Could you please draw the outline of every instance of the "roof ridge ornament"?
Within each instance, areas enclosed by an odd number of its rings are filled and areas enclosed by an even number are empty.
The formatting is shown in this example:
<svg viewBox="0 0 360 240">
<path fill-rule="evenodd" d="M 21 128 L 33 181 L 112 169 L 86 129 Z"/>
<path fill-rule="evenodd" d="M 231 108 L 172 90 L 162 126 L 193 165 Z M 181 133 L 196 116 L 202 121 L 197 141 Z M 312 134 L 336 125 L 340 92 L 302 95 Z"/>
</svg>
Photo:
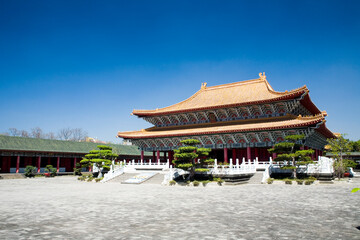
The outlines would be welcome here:
<svg viewBox="0 0 360 240">
<path fill-rule="evenodd" d="M 201 84 L 201 89 L 205 89 L 207 85 L 207 83 L 205 82 Z"/>
<path fill-rule="evenodd" d="M 265 72 L 261 73 L 260 71 L 259 76 L 261 80 L 266 80 L 266 77 Z"/>
</svg>

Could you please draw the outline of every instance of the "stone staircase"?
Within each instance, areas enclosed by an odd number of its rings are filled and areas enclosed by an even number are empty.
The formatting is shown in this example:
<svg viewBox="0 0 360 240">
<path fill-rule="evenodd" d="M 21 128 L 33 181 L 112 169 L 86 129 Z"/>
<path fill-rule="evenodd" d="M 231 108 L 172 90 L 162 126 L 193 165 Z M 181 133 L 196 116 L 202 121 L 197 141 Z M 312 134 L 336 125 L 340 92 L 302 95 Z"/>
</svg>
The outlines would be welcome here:
<svg viewBox="0 0 360 240">
<path fill-rule="evenodd" d="M 261 184 L 261 183 L 263 176 L 264 171 L 257 171 L 250 179 L 248 182 L 250 184 Z"/>
<path fill-rule="evenodd" d="M 139 173 L 125 173 L 112 179 L 107 182 L 116 183 L 121 183 L 128 179 L 129 179 L 138 174 Z"/>
<path fill-rule="evenodd" d="M 141 184 L 161 184 L 163 182 L 164 178 L 164 174 L 158 173 L 152 177 Z"/>
</svg>

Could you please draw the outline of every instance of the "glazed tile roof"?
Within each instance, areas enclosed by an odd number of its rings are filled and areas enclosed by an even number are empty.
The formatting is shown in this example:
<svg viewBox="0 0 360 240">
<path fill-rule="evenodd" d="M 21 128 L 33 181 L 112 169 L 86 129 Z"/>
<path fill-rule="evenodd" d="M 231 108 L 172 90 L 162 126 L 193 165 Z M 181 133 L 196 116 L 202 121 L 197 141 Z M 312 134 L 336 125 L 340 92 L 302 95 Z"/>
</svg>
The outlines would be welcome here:
<svg viewBox="0 0 360 240">
<path fill-rule="evenodd" d="M 294 98 L 309 92 L 306 86 L 294 90 L 282 92 L 275 92 L 267 81 L 265 75 L 259 74 L 261 78 L 252 80 L 220 85 L 207 88 L 206 83 L 202 85 L 201 89 L 189 98 L 179 103 L 167 107 L 154 110 L 134 110 L 132 114 L 140 116 L 163 115 L 171 113 L 187 112 L 191 111 L 216 108 L 226 107 L 243 106 L 241 105 L 257 104 Z"/>
<path fill-rule="evenodd" d="M 265 119 L 245 120 L 211 123 L 202 124 L 192 126 L 186 125 L 171 127 L 154 127 L 139 131 L 125 132 L 119 132 L 117 136 L 127 139 L 157 138 L 161 137 L 188 136 L 211 134 L 229 133 L 272 130 L 297 128 L 307 126 L 314 125 L 318 123 L 325 123 L 325 113 L 314 116 L 305 117 L 289 115 L 281 117 L 274 117 Z M 325 127 L 324 127 L 327 131 L 327 137 L 333 137 L 333 133 Z"/>
<path fill-rule="evenodd" d="M 132 155 L 130 156 L 140 155 L 140 151 L 137 146 L 131 145 L 109 144 L 103 144 L 88 142 L 79 142 L 56 140 L 29 138 L 8 136 L 0 135 L 0 150 L 13 151 L 43 152 L 66 153 L 78 153 L 80 154 L 87 153 L 91 150 L 97 149 L 97 145 L 106 145 L 112 147 L 115 152 L 121 155 Z M 150 155 L 150 153 L 146 152 L 145 155 Z"/>
</svg>

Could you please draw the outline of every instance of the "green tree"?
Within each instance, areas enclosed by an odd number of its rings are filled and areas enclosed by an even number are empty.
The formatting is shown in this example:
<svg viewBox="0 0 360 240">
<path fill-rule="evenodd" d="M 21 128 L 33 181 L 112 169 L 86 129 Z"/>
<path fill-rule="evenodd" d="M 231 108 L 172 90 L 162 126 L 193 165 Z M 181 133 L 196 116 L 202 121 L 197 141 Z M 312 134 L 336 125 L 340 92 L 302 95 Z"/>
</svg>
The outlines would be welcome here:
<svg viewBox="0 0 360 240">
<path fill-rule="evenodd" d="M 45 173 L 49 173 L 50 175 L 50 177 L 55 177 L 57 173 L 57 169 L 55 168 L 51 165 L 46 165 L 45 169 L 44 170 Z"/>
<path fill-rule="evenodd" d="M 30 178 L 35 177 L 35 176 L 37 173 L 37 168 L 35 166 L 31 166 L 30 165 L 26 166 L 26 167 L 24 171 L 24 174 L 25 176 Z"/>
<path fill-rule="evenodd" d="M 105 170 L 109 170 L 112 163 L 112 160 L 115 160 L 118 155 L 119 154 L 114 154 L 111 147 L 103 145 L 98 145 L 97 148 L 101 149 L 99 150 L 92 150 L 79 162 L 81 163 L 83 167 L 88 167 L 94 164 L 99 170 L 98 178 L 102 178 L 102 172 L 105 168 Z"/>
<path fill-rule="evenodd" d="M 307 165 L 313 162 L 310 156 L 315 151 L 311 149 L 307 150 L 302 150 L 299 148 L 303 145 L 299 143 L 306 137 L 303 135 L 290 135 L 285 137 L 285 142 L 278 143 L 274 145 L 274 147 L 268 150 L 271 153 L 276 153 L 278 154 L 274 161 L 280 162 L 282 165 L 281 169 L 289 169 L 293 170 L 292 175 L 293 178 L 297 178 L 297 170 L 300 165 Z"/>
<path fill-rule="evenodd" d="M 329 139 L 327 140 L 330 147 L 331 148 L 327 151 L 332 154 L 334 159 L 335 159 L 334 164 L 335 175 L 339 178 L 343 178 L 344 174 L 348 167 L 353 167 L 357 165 L 354 161 L 347 159 L 343 158 L 347 155 L 349 155 L 349 153 L 352 149 L 352 144 L 350 140 L 344 138 L 345 134 L 341 134 L 340 136 L 334 139 Z"/>
<path fill-rule="evenodd" d="M 212 149 L 206 148 L 198 148 L 195 146 L 200 144 L 200 141 L 193 139 L 187 139 L 180 142 L 185 146 L 181 147 L 176 150 L 174 150 L 175 154 L 174 155 L 175 159 L 173 162 L 176 168 L 179 168 L 189 172 L 187 180 L 193 181 L 195 176 L 195 172 L 200 172 L 209 171 L 206 167 L 207 165 L 212 164 L 215 160 L 207 158 L 211 150 Z M 200 162 L 196 162 L 197 159 L 200 159 Z"/>
</svg>

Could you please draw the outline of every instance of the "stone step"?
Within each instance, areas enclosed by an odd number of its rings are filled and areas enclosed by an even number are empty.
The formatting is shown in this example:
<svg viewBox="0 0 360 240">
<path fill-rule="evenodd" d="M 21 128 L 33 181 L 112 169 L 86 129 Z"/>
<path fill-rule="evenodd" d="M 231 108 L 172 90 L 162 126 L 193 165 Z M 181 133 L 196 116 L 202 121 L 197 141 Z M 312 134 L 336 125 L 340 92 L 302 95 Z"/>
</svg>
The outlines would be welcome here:
<svg viewBox="0 0 360 240">
<path fill-rule="evenodd" d="M 0 179 L 22 179 L 26 177 L 22 174 L 18 173 L 11 174 L 13 173 L 8 173 L 4 174 L 0 174 Z"/>
<path fill-rule="evenodd" d="M 257 171 L 250 179 L 248 183 L 251 184 L 261 184 L 262 179 L 263 177 L 263 173 L 265 172 L 261 171 Z"/>
<path fill-rule="evenodd" d="M 119 183 L 123 182 L 128 179 L 133 177 L 134 176 L 138 174 L 139 173 L 125 173 L 123 174 L 118 176 L 108 181 L 109 182 L 115 183 Z"/>
<path fill-rule="evenodd" d="M 164 174 L 159 173 L 155 175 L 144 182 L 141 184 L 161 184 L 163 182 L 164 178 Z"/>
</svg>

